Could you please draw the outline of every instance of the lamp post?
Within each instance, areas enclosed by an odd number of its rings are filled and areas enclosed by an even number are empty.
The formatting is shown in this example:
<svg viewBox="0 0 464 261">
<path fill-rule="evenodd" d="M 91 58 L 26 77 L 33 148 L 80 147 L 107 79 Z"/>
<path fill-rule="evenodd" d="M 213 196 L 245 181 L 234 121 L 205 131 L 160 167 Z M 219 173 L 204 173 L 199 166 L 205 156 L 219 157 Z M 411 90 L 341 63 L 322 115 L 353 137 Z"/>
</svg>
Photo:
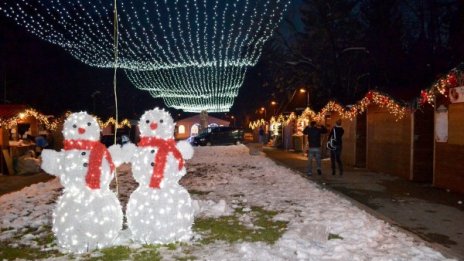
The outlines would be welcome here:
<svg viewBox="0 0 464 261">
<path fill-rule="evenodd" d="M 235 118 L 232 114 L 231 118 L 232 122 L 232 126 L 235 127 Z"/>
<path fill-rule="evenodd" d="M 300 88 L 300 93 L 306 93 L 306 107 L 309 107 L 309 91 L 304 88 Z"/>
<path fill-rule="evenodd" d="M 260 111 L 262 112 L 260 113 L 264 113 L 264 119 L 266 119 L 266 108 L 265 107 L 261 107 Z"/>
<path fill-rule="evenodd" d="M 277 115 L 276 114 L 276 108 L 277 102 L 275 101 L 271 101 L 271 105 L 273 108 L 273 116 Z"/>
</svg>

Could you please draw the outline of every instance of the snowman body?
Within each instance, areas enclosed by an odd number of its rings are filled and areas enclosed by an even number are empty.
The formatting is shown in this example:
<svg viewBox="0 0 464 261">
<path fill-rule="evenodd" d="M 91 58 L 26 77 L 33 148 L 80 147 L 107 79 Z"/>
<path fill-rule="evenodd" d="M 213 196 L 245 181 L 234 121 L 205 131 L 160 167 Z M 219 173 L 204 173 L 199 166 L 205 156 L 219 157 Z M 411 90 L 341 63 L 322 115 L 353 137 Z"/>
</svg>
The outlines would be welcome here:
<svg viewBox="0 0 464 261">
<path fill-rule="evenodd" d="M 155 138 L 163 144 L 165 140 L 170 140 L 171 151 L 166 152 L 164 145 L 139 144 L 134 150 L 131 161 L 133 177 L 139 183 L 139 187 L 132 193 L 128 202 L 126 214 L 128 225 L 132 233 L 132 240 L 146 244 L 167 243 L 190 240 L 192 234 L 191 229 L 193 222 L 194 212 L 189 192 L 179 184 L 179 180 L 186 172 L 183 162 L 184 148 L 178 146 L 172 139 L 174 125 L 171 116 L 163 110 L 154 109 L 145 113 L 140 120 L 141 140 Z M 162 177 L 157 178 L 154 183 L 154 168 L 159 164 L 165 165 L 162 169 Z M 158 155 L 164 151 L 166 158 Z M 193 154 L 193 149 L 188 153 Z M 155 121 L 157 126 L 153 128 Z M 187 159 L 192 156 L 188 154 Z"/>
<path fill-rule="evenodd" d="M 53 231 L 60 247 L 75 253 L 81 253 L 104 247 L 111 246 L 122 228 L 123 217 L 120 203 L 114 193 L 109 189 L 109 185 L 114 176 L 114 167 L 112 167 L 111 157 L 104 153 L 95 153 L 97 147 L 104 151 L 99 142 L 99 134 L 100 130 L 94 118 L 85 112 L 70 114 L 65 122 L 63 132 L 65 140 L 65 148 L 61 151 L 44 150 L 42 154 L 43 158 L 42 167 L 46 172 L 58 176 L 64 188 L 63 194 L 58 200 L 53 215 Z M 89 168 L 98 169 L 98 174 L 89 175 Z M 102 157 L 96 161 L 91 157 Z M 100 166 L 94 166 L 97 161 Z"/>
</svg>

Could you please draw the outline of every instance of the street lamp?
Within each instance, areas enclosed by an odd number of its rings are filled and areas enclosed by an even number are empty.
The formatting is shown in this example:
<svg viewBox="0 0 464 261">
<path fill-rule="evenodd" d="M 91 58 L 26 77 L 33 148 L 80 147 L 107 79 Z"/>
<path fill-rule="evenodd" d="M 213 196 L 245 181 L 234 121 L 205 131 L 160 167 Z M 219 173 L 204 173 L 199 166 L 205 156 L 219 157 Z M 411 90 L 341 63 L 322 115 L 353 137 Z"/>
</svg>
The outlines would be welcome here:
<svg viewBox="0 0 464 261">
<path fill-rule="evenodd" d="M 260 113 L 264 113 L 264 119 L 266 119 L 266 108 L 265 107 L 261 107 L 260 111 L 262 112 Z"/>
<path fill-rule="evenodd" d="M 232 122 L 233 125 L 231 126 L 235 127 L 235 118 L 232 114 L 231 118 Z"/>
<path fill-rule="evenodd" d="M 306 93 L 307 102 L 306 103 L 306 107 L 309 107 L 309 91 L 308 91 L 304 88 L 300 88 L 300 93 Z"/>
<path fill-rule="evenodd" d="M 276 114 L 276 108 L 277 102 L 275 101 L 271 101 L 271 106 L 272 106 L 274 110 L 273 111 L 273 116 L 277 115 Z"/>
</svg>

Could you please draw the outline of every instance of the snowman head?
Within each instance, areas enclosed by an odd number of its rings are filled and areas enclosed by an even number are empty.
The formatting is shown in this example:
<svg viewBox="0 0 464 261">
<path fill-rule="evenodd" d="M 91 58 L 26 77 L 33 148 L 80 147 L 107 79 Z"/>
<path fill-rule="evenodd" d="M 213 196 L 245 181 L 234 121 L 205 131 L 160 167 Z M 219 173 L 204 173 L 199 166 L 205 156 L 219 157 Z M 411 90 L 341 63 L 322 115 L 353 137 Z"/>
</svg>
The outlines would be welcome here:
<svg viewBox="0 0 464 261">
<path fill-rule="evenodd" d="M 138 126 L 142 137 L 154 137 L 164 139 L 168 139 L 173 138 L 175 124 L 170 114 L 163 109 L 156 108 L 145 112 L 140 119 Z"/>
<path fill-rule="evenodd" d="M 95 118 L 85 112 L 79 112 L 77 113 L 73 113 L 67 117 L 64 123 L 63 131 L 64 139 L 69 140 L 71 139 L 76 140 L 85 140 L 98 141 L 100 138 L 100 128 Z"/>
</svg>

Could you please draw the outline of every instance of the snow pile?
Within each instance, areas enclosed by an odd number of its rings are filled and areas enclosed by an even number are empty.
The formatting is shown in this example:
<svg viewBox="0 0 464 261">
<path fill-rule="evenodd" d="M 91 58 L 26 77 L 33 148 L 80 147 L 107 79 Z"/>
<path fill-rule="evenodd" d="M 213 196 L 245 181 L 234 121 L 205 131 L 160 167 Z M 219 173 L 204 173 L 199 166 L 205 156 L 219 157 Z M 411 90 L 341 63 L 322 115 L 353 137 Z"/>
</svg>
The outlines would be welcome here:
<svg viewBox="0 0 464 261">
<path fill-rule="evenodd" d="M 190 256 L 194 256 L 199 260 L 383 260 L 447 260 L 444 256 L 412 237 L 361 210 L 346 200 L 306 179 L 289 169 L 277 165 L 271 160 L 263 156 L 250 156 L 246 146 L 196 147 L 193 159 L 187 162 L 187 174 L 180 183 L 190 191 L 195 191 L 192 195 L 195 217 L 215 217 L 232 214 L 233 210 L 240 207 L 244 213 L 242 221 L 246 224 L 246 211 L 254 207 L 258 207 L 279 212 L 273 219 L 288 222 L 287 229 L 281 238 L 273 245 L 260 242 L 247 242 L 235 243 L 217 242 L 206 245 L 197 244 L 188 246 Z M 54 181 L 24 189 L 19 192 L 0 197 L 0 212 L 1 228 L 11 226 L 5 224 L 13 224 L 18 229 L 34 222 L 51 225 L 51 210 L 53 206 L 45 204 L 56 198 L 58 183 Z M 134 188 L 126 188 L 135 184 L 130 181 L 130 175 L 120 175 L 120 193 L 130 193 Z M 176 253 L 162 251 L 163 257 L 168 260 L 182 250 L 181 246 Z M 32 204 L 25 203 L 26 194 L 31 197 Z M 132 247 L 136 246 L 129 240 L 120 240 Z M 3 239 L 9 237 L 6 230 L 0 235 Z M 120 237 L 129 237 L 126 229 Z M 25 215 L 28 211 L 35 214 Z M 194 238 L 202 237 L 195 234 Z M 39 216 L 35 211 L 41 211 Z"/>
</svg>

